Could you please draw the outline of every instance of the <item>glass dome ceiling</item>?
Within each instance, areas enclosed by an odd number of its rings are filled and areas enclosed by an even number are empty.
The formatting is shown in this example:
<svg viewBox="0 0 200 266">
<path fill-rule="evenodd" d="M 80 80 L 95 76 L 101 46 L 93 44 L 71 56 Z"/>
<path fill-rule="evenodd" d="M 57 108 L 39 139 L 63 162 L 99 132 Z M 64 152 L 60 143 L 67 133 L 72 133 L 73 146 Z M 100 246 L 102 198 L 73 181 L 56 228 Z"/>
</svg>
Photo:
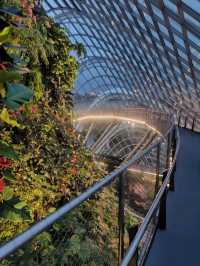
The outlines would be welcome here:
<svg viewBox="0 0 200 266">
<path fill-rule="evenodd" d="M 122 0 L 115 1 L 109 0 L 44 0 L 44 7 L 50 16 L 54 17 L 56 21 L 66 27 L 72 41 L 83 43 L 87 51 L 87 56 L 82 60 L 78 79 L 75 88 L 75 100 L 80 103 L 87 102 L 91 106 L 101 106 L 105 104 L 118 105 L 148 106 L 162 111 L 177 110 L 183 109 L 184 115 L 191 115 L 199 109 L 200 101 L 200 45 L 200 2 L 196 0 Z"/>
</svg>

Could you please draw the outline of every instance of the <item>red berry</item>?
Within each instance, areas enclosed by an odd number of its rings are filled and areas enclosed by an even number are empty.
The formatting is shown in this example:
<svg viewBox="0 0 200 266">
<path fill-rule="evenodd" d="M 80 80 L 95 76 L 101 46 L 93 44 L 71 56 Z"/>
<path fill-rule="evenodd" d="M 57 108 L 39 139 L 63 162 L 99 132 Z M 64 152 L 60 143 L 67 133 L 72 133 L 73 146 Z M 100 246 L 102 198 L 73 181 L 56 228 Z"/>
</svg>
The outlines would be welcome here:
<svg viewBox="0 0 200 266">
<path fill-rule="evenodd" d="M 1 177 L 0 182 L 0 192 L 3 192 L 5 187 L 5 184 L 3 179 Z"/>
</svg>

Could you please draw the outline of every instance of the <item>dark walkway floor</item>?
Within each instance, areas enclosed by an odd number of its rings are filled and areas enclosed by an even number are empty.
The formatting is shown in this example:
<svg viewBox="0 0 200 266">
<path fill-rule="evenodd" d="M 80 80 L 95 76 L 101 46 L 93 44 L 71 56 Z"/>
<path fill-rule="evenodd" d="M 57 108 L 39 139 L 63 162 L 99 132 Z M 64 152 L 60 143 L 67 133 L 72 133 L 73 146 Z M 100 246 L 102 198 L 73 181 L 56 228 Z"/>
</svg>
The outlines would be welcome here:
<svg viewBox="0 0 200 266">
<path fill-rule="evenodd" d="M 153 243 L 149 256 L 145 265 L 148 266 L 200 266 L 200 134 L 194 133 L 188 130 L 180 129 L 181 143 L 177 163 L 177 169 L 175 177 L 175 192 L 168 192 L 167 209 L 167 231 L 162 231 L 158 230 Z"/>
</svg>

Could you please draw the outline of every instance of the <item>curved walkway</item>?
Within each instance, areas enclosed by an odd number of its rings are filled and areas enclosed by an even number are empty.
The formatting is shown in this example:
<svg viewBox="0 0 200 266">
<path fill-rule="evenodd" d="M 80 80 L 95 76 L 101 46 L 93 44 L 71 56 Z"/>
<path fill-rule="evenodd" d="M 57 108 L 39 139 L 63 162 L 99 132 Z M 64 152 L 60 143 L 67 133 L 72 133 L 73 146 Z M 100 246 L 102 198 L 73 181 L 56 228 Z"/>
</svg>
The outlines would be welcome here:
<svg viewBox="0 0 200 266">
<path fill-rule="evenodd" d="M 175 176 L 175 192 L 169 192 L 167 202 L 167 228 L 164 232 L 158 229 L 149 254 L 146 264 L 146 266 L 200 266 L 200 134 L 195 133 L 184 129 L 180 129 L 180 136 L 181 138 L 180 149 L 177 161 L 177 168 Z"/>
</svg>

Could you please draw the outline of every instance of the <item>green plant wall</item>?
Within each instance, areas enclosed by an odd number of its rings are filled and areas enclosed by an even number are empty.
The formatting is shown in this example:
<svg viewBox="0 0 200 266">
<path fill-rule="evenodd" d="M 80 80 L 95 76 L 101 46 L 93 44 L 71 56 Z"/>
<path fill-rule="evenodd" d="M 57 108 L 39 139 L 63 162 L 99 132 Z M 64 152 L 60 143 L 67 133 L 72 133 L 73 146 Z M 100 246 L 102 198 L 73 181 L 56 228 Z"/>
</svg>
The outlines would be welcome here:
<svg viewBox="0 0 200 266">
<path fill-rule="evenodd" d="M 77 75 L 79 65 L 78 60 L 86 54 L 83 45 L 71 43 L 64 30 L 58 25 L 41 10 L 37 8 L 37 1 L 19 0 L 1 0 L 0 5 L 0 205 L 0 241 L 4 243 L 61 206 L 70 199 L 74 197 L 98 180 L 105 174 L 97 168 L 90 153 L 82 146 L 72 125 L 72 88 Z M 115 194 L 105 190 L 98 198 L 99 202 L 104 202 L 104 205 L 91 200 L 58 224 L 56 228 L 52 228 L 40 235 L 22 251 L 4 261 L 5 265 L 52 265 L 73 265 L 76 257 L 76 265 L 112 265 L 109 258 L 111 257 L 114 265 L 115 255 L 111 250 L 110 236 L 116 229 L 116 216 L 112 209 L 114 205 L 110 203 Z M 59 233 L 62 228 L 68 235 L 61 262 L 56 243 L 59 239 Z M 93 237 L 88 237 L 84 227 L 91 229 Z M 81 217 L 85 217 L 86 212 L 90 219 L 83 222 Z M 105 217 L 113 212 L 112 221 Z M 78 57 L 71 56 L 71 51 L 76 52 Z M 106 260 L 101 258 L 104 253 Z M 85 247 L 85 252 L 79 252 Z"/>
</svg>

